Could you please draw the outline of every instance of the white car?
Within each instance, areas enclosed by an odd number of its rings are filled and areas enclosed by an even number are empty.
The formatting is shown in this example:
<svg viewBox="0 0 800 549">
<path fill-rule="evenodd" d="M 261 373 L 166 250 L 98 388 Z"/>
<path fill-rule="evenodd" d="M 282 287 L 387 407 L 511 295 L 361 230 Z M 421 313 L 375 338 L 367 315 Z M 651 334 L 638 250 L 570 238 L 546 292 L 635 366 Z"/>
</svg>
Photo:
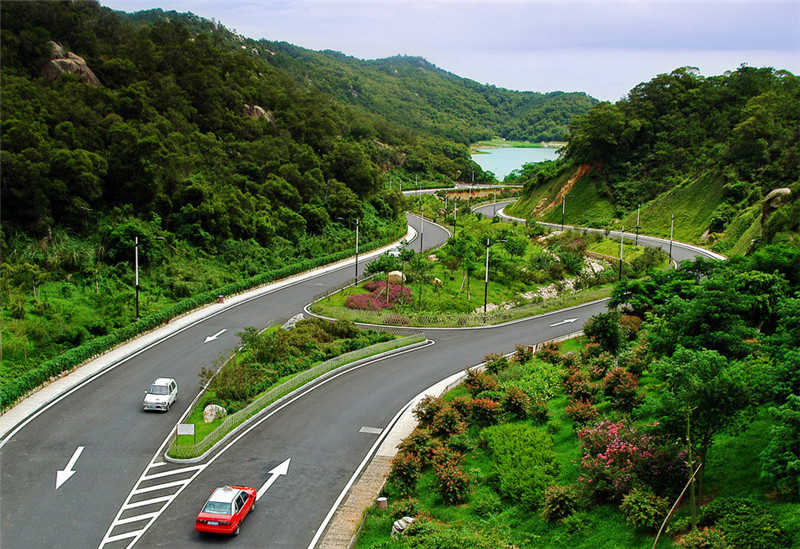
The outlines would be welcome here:
<svg viewBox="0 0 800 549">
<path fill-rule="evenodd" d="M 143 410 L 154 410 L 169 411 L 170 406 L 177 401 L 178 387 L 176 380 L 172 378 L 161 377 L 153 381 L 150 387 L 146 392 L 143 402 Z"/>
</svg>

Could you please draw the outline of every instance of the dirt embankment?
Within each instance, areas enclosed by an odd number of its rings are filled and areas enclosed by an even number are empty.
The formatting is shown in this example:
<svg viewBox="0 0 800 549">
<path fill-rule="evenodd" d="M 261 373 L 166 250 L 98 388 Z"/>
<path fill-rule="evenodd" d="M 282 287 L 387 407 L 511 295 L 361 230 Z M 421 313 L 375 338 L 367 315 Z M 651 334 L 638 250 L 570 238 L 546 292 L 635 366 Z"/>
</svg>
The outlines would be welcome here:
<svg viewBox="0 0 800 549">
<path fill-rule="evenodd" d="M 528 215 L 531 217 L 536 217 L 552 209 L 561 203 L 564 199 L 571 191 L 574 186 L 580 179 L 586 175 L 591 168 L 591 164 L 581 164 L 576 170 L 566 183 L 562 187 L 552 201 L 545 198 L 541 199 Z"/>
</svg>

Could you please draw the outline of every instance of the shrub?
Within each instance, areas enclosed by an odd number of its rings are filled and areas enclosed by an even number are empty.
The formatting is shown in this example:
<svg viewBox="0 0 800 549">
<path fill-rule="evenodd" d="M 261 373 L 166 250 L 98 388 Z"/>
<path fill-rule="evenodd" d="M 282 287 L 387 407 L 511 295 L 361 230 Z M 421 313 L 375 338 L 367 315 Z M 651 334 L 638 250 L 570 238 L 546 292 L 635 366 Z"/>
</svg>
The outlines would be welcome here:
<svg viewBox="0 0 800 549">
<path fill-rule="evenodd" d="M 487 518 L 498 513 L 502 510 L 502 504 L 499 496 L 491 489 L 483 487 L 483 489 L 474 493 L 470 501 L 470 505 L 473 512 L 477 515 L 483 518 Z"/>
<path fill-rule="evenodd" d="M 487 398 L 478 398 L 473 400 L 471 407 L 471 416 L 474 423 L 479 426 L 487 426 L 496 424 L 498 422 L 500 413 L 500 403 L 495 400 Z"/>
<path fill-rule="evenodd" d="M 542 499 L 545 487 L 551 484 L 558 472 L 558 466 L 551 436 L 533 427 L 523 424 L 505 424 L 486 428 L 481 432 L 481 437 L 494 460 L 492 475 L 497 479 L 498 491 L 503 497 L 520 502 L 525 506 L 532 509 L 538 506 Z"/>
<path fill-rule="evenodd" d="M 516 369 L 518 373 L 515 380 L 510 375 L 508 381 L 503 382 L 503 387 L 506 391 L 512 387 L 516 387 L 523 390 L 532 401 L 546 401 L 560 392 L 562 383 L 563 373 L 561 366 L 547 363 L 536 359 L 534 362 L 527 366 Z"/>
<path fill-rule="evenodd" d="M 531 403 L 528 409 L 529 416 L 534 423 L 541 425 L 548 423 L 552 418 L 552 413 L 546 401 L 540 401 L 542 400 Z"/>
<path fill-rule="evenodd" d="M 646 488 L 642 488 L 636 487 L 623 497 L 620 508 L 627 521 L 635 527 L 652 530 L 659 528 L 667 514 L 669 507 L 669 501 L 665 498 L 659 497 Z"/>
<path fill-rule="evenodd" d="M 412 412 L 421 427 L 429 428 L 433 422 L 436 415 L 445 405 L 443 399 L 436 397 L 426 396 L 419 402 Z"/>
<path fill-rule="evenodd" d="M 514 358 L 518 363 L 523 364 L 531 360 L 534 355 L 532 346 L 525 345 L 521 344 L 516 344 L 515 349 L 515 353 Z"/>
<path fill-rule="evenodd" d="M 408 286 L 393 284 L 388 284 L 388 291 L 386 290 L 387 284 L 385 280 L 379 280 L 366 283 L 364 286 L 370 293 L 366 294 L 350 295 L 345 299 L 344 306 L 351 309 L 364 310 L 372 310 L 376 311 L 391 308 L 399 303 L 406 303 L 412 300 L 411 290 Z"/>
<path fill-rule="evenodd" d="M 476 369 L 468 369 L 464 384 L 468 391 L 474 396 L 476 396 L 485 390 L 498 390 L 498 384 L 496 380 L 484 372 Z"/>
<path fill-rule="evenodd" d="M 614 367 L 614 357 L 606 352 L 604 352 L 599 354 L 599 355 L 588 360 L 587 370 L 588 370 L 590 379 L 595 381 L 603 379 L 606 375 L 608 371 Z"/>
<path fill-rule="evenodd" d="M 485 356 L 484 359 L 486 371 L 491 374 L 496 374 L 507 367 L 509 364 L 509 358 L 499 353 L 490 353 Z"/>
<path fill-rule="evenodd" d="M 579 507 L 579 497 L 578 492 L 574 486 L 553 484 L 547 487 L 544 492 L 544 497 L 542 510 L 542 514 L 545 519 L 549 521 L 561 521 L 576 511 Z"/>
<path fill-rule="evenodd" d="M 436 478 L 439 494 L 446 503 L 451 504 L 455 504 L 463 502 L 469 492 L 470 479 L 462 467 L 460 458 L 446 457 L 448 458 L 438 460 L 435 467 L 434 474 Z"/>
<path fill-rule="evenodd" d="M 421 475 L 422 465 L 420 458 L 409 451 L 402 451 L 397 454 L 393 460 L 391 469 L 387 481 L 391 482 L 401 495 L 407 496 L 416 492 L 416 485 L 417 481 Z"/>
<path fill-rule="evenodd" d="M 589 402 L 595 402 L 600 391 L 600 387 L 597 383 L 590 381 L 585 371 L 581 370 L 574 370 L 571 374 L 567 376 L 563 383 L 564 391 L 574 400 L 581 400 Z"/>
<path fill-rule="evenodd" d="M 565 415 L 580 426 L 595 420 L 599 414 L 599 412 L 595 406 L 590 402 L 583 400 L 575 400 L 565 407 Z"/>
<path fill-rule="evenodd" d="M 683 536 L 678 540 L 677 545 L 683 549 L 730 549 L 731 545 L 725 541 L 724 533 L 719 529 L 715 528 L 705 528 L 692 531 Z"/>
<path fill-rule="evenodd" d="M 637 377 L 618 366 L 610 371 L 603 381 L 605 394 L 610 397 L 615 408 L 625 412 L 629 412 L 642 403 L 645 397 L 638 390 L 639 385 Z"/>
<path fill-rule="evenodd" d="M 523 390 L 515 386 L 507 388 L 502 401 L 502 406 L 504 411 L 520 419 L 525 419 L 528 415 L 528 411 L 530 404 L 530 397 Z"/>
<path fill-rule="evenodd" d="M 687 477 L 686 467 L 683 457 L 684 453 L 676 446 L 642 432 L 623 421 L 616 423 L 604 420 L 596 424 L 578 431 L 582 455 L 580 466 L 584 474 L 578 479 L 585 483 L 597 499 L 620 502 L 625 494 L 638 487 L 649 486 L 653 492 L 671 495 L 683 482 Z"/>
<path fill-rule="evenodd" d="M 476 440 L 467 433 L 467 431 L 463 431 L 448 438 L 445 443 L 447 447 L 459 452 L 464 453 L 470 452 L 476 448 L 477 444 Z"/>
<path fill-rule="evenodd" d="M 503 538 L 501 533 L 496 531 L 486 532 L 458 525 L 447 525 L 434 521 L 428 517 L 420 517 L 407 527 L 403 534 L 403 539 L 399 546 L 404 547 L 429 548 L 495 549 L 509 546 L 509 541 Z M 394 547 L 394 541 L 389 543 Z"/>
<path fill-rule="evenodd" d="M 560 359 L 560 352 L 557 344 L 553 342 L 547 342 L 542 344 L 535 354 L 535 357 L 548 363 L 555 364 L 559 363 Z"/>
<path fill-rule="evenodd" d="M 637 316 L 631 315 L 623 315 L 619 320 L 620 330 L 623 338 L 629 341 L 633 341 L 639 333 L 643 322 L 642 319 Z"/>
<path fill-rule="evenodd" d="M 462 417 L 471 417 L 471 409 L 473 401 L 473 398 L 469 397 L 456 397 L 449 402 L 449 405 L 460 413 Z"/>
<path fill-rule="evenodd" d="M 709 503 L 703 510 L 700 525 L 719 527 L 725 534 L 725 539 L 732 547 L 746 547 L 750 549 L 778 549 L 790 547 L 791 541 L 774 515 L 770 513 L 764 504 L 744 498 L 719 498 Z"/>
<path fill-rule="evenodd" d="M 416 428 L 399 446 L 401 452 L 406 451 L 410 454 L 419 458 L 423 467 L 431 463 L 433 456 L 437 449 L 441 446 L 441 442 L 433 438 L 431 433 L 428 429 L 422 428 Z"/>
<path fill-rule="evenodd" d="M 437 435 L 447 437 L 463 432 L 467 427 L 466 423 L 459 412 L 454 408 L 448 405 L 445 405 L 437 410 L 430 426 L 433 433 Z"/>
<path fill-rule="evenodd" d="M 790 394 L 785 403 L 779 407 L 770 409 L 770 414 L 775 418 L 775 422 L 771 428 L 770 439 L 761 454 L 761 466 L 762 476 L 769 480 L 781 495 L 790 501 L 800 501 L 800 396 Z"/>
<path fill-rule="evenodd" d="M 401 499 L 395 501 L 389 505 L 389 512 L 391 517 L 396 520 L 406 516 L 415 517 L 424 510 L 423 504 L 417 498 L 407 498 Z"/>
</svg>

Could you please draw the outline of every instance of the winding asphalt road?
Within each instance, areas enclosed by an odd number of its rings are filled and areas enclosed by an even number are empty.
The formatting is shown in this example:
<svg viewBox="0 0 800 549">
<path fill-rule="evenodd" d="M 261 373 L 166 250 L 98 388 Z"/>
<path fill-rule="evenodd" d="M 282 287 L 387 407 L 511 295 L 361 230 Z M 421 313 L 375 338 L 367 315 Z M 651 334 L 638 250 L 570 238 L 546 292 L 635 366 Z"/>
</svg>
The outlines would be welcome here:
<svg viewBox="0 0 800 549">
<path fill-rule="evenodd" d="M 267 416 L 234 441 L 197 464 L 164 463 L 160 450 L 199 388 L 199 370 L 239 344 L 235 334 L 248 326 L 260 327 L 297 314 L 320 291 L 346 282 L 353 274 L 352 264 L 282 287 L 193 323 L 127 358 L 38 411 L 38 415 L 0 439 L 0 544 L 4 549 L 47 548 L 189 547 L 220 544 L 280 548 L 309 548 L 323 520 L 352 476 L 408 402 L 427 387 L 482 360 L 488 352 L 511 352 L 517 343 L 531 344 L 577 331 L 590 316 L 606 310 L 602 301 L 501 326 L 476 329 L 424 331 L 432 344 L 349 370 L 312 387 Z M 270 483 L 236 539 L 202 535 L 193 530 L 193 520 L 212 487 L 235 483 L 258 487 Z M 165 375 L 178 379 L 181 401 L 167 414 L 144 413 L 140 408 L 143 392 L 153 378 Z M 441 227 L 425 223 L 425 248 L 438 246 L 449 236 Z M 674 242 L 674 256 L 679 259 L 697 254 Z M 56 488 L 56 471 L 68 478 Z M 206 337 L 223 331 L 217 339 L 204 344 Z M 409 217 L 409 224 L 418 228 L 419 218 Z"/>
</svg>

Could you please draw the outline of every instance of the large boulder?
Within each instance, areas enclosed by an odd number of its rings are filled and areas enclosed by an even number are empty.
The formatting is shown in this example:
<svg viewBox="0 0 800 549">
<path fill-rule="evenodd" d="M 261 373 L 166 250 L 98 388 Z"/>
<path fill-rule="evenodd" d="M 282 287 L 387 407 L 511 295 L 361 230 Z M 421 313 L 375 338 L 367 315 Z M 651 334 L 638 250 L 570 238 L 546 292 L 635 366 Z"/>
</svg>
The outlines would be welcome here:
<svg viewBox="0 0 800 549">
<path fill-rule="evenodd" d="M 762 217 L 761 219 L 762 231 L 767 221 L 772 213 L 784 205 L 786 198 L 791 195 L 791 190 L 788 188 L 777 188 L 772 191 L 763 199 L 762 208 Z"/>
<path fill-rule="evenodd" d="M 50 82 L 55 81 L 61 74 L 66 72 L 79 75 L 82 82 L 95 86 L 101 86 L 100 81 L 82 58 L 70 52 L 66 52 L 60 44 L 50 41 L 48 45 L 51 51 L 51 61 L 44 68 L 44 76 Z"/>
<path fill-rule="evenodd" d="M 226 410 L 222 407 L 218 405 L 214 404 L 210 404 L 205 407 L 203 413 L 203 418 L 205 423 L 209 423 L 219 418 L 226 416 L 227 414 Z"/>
<path fill-rule="evenodd" d="M 275 116 L 269 111 L 267 111 L 260 106 L 256 105 L 252 105 L 244 104 L 243 109 L 245 115 L 256 120 L 261 119 L 266 119 L 271 125 L 275 125 Z"/>
<path fill-rule="evenodd" d="M 403 532 L 409 525 L 413 523 L 415 519 L 413 517 L 405 516 L 393 522 L 392 528 L 391 535 L 394 536 L 404 533 Z"/>
<path fill-rule="evenodd" d="M 392 271 L 387 274 L 387 284 L 401 284 L 405 282 L 405 277 L 401 271 Z"/>
</svg>

